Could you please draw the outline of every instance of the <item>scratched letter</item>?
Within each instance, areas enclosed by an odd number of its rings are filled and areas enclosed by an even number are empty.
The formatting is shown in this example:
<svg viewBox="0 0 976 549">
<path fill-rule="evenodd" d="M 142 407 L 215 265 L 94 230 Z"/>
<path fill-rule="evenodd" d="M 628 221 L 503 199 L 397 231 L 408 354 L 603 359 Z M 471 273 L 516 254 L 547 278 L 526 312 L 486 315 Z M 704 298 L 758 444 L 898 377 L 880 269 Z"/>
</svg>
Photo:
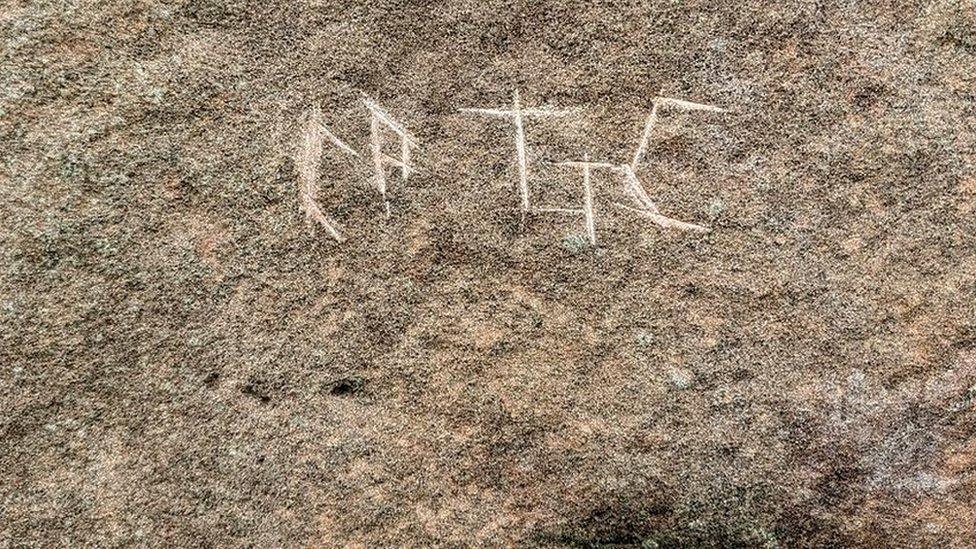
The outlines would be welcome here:
<svg viewBox="0 0 976 549">
<path fill-rule="evenodd" d="M 498 118 L 509 119 L 513 122 L 515 129 L 515 143 L 517 162 L 519 173 L 519 190 L 521 201 L 522 222 L 531 208 L 528 180 L 527 147 L 525 137 L 524 122 L 526 118 L 537 117 L 564 116 L 574 111 L 542 108 L 522 108 L 520 102 L 520 96 L 517 89 L 514 94 L 513 105 L 512 109 L 468 108 L 461 108 L 460 112 L 484 115 Z"/>
<path fill-rule="evenodd" d="M 298 173 L 300 206 L 306 215 L 307 222 L 311 225 L 316 222 L 320 225 L 337 241 L 342 243 L 345 239 L 339 231 L 335 222 L 323 213 L 317 202 L 318 190 L 318 176 L 323 150 L 324 140 L 327 139 L 339 149 L 352 156 L 359 156 L 356 152 L 334 135 L 324 124 L 321 110 L 317 106 L 308 113 L 298 150 L 295 156 L 295 162 Z"/>
<path fill-rule="evenodd" d="M 417 170 L 410 165 L 411 149 L 419 146 L 417 139 L 375 102 L 368 98 L 364 98 L 363 103 L 371 114 L 370 137 L 370 146 L 374 169 L 374 179 L 376 187 L 384 203 L 385 214 L 388 219 L 391 214 L 390 204 L 387 198 L 387 189 L 386 168 L 389 164 L 400 170 L 402 180 L 406 181 L 410 174 Z M 383 150 L 384 141 L 383 136 L 383 128 L 396 135 L 399 140 L 399 159 L 387 155 Z"/>
</svg>

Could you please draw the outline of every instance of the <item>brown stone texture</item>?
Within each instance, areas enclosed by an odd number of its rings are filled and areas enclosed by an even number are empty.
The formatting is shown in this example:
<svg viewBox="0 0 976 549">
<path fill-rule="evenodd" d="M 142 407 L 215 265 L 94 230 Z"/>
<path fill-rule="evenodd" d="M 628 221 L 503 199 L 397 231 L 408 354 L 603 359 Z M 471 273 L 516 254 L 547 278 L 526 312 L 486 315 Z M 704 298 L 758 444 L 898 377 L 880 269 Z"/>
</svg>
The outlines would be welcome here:
<svg viewBox="0 0 976 549">
<path fill-rule="evenodd" d="M 976 7 L 972 0 L 730 0 L 688 1 L 0 0 L 0 547 L 470 547 L 975 547 L 976 531 Z M 590 245 L 578 215 L 520 214 L 512 121 L 458 112 L 465 107 L 508 108 L 517 89 L 524 107 L 576 108 L 568 117 L 527 119 L 529 181 L 534 205 L 580 208 L 580 172 L 553 163 L 583 158 L 628 164 L 657 95 L 725 107 L 725 113 L 663 109 L 637 176 L 665 215 L 709 228 L 706 233 L 664 229 L 612 203 L 625 200 L 618 172 L 594 171 L 597 245 Z M 348 239 L 339 244 L 303 214 L 295 158 L 308 112 L 318 106 L 328 127 L 361 155 L 354 160 L 325 141 L 316 201 Z M 418 137 L 409 180 L 389 169 L 390 219 L 373 184 L 365 94 Z"/>
</svg>

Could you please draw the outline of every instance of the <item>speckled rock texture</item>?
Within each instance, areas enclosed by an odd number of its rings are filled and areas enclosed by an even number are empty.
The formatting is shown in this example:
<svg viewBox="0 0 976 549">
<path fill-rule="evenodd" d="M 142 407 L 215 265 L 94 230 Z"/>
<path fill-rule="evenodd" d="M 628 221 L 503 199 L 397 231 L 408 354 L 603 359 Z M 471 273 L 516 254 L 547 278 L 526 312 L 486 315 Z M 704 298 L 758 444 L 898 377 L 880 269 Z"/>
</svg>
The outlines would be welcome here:
<svg viewBox="0 0 976 549">
<path fill-rule="evenodd" d="M 976 6 L 972 0 L 445 1 L 239 0 L 0 0 L 0 548 L 41 547 L 904 547 L 973 548 L 976 540 Z M 708 233 L 664 228 L 613 203 L 626 201 L 619 171 L 593 172 L 597 245 L 589 243 L 580 216 L 534 213 L 521 220 L 514 121 L 459 111 L 467 107 L 510 108 L 517 90 L 522 106 L 571 109 L 566 116 L 525 119 L 527 175 L 534 205 L 580 208 L 581 173 L 560 161 L 630 162 L 657 95 L 722 107 L 726 112 L 662 110 L 636 174 L 664 215 L 709 228 Z M 417 137 L 407 181 L 388 165 L 389 219 L 374 183 L 366 95 Z M 347 239 L 340 244 L 303 212 L 300 151 L 309 113 L 318 108 L 323 122 L 358 158 L 324 140 L 314 201 Z"/>
</svg>

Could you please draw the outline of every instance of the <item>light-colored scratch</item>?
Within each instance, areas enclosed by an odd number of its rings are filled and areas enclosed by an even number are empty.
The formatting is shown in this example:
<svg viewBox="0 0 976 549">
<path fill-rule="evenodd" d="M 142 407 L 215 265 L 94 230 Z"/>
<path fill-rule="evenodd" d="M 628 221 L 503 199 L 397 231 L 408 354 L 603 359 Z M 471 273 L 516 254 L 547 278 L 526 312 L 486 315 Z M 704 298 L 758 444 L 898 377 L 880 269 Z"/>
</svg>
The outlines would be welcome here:
<svg viewBox="0 0 976 549">
<path fill-rule="evenodd" d="M 370 133 L 370 146 L 374 168 L 375 185 L 380 194 L 383 201 L 385 214 L 388 219 L 391 215 L 391 208 L 387 195 L 387 180 L 385 171 L 388 164 L 400 169 L 402 180 L 406 181 L 411 174 L 418 170 L 410 165 L 411 153 L 411 147 L 419 147 L 417 139 L 397 122 L 381 107 L 368 97 L 363 97 L 363 103 L 371 114 Z M 400 140 L 400 160 L 395 159 L 383 152 L 383 139 L 382 130 L 383 126 L 397 135 Z"/>
<path fill-rule="evenodd" d="M 583 187 L 583 209 L 551 209 L 551 211 L 580 214 L 584 216 L 585 227 L 590 243 L 594 245 L 597 243 L 596 234 L 595 211 L 593 201 L 593 195 L 591 183 L 591 170 L 597 168 L 616 170 L 620 168 L 613 164 L 602 162 L 590 162 L 588 154 L 584 154 L 584 161 L 573 161 L 557 162 L 556 165 L 569 166 L 581 169 L 583 177 L 582 187 Z"/>
<path fill-rule="evenodd" d="M 652 132 L 657 120 L 658 102 L 654 101 L 651 112 L 646 121 L 644 129 L 636 152 L 630 165 L 630 170 L 635 170 L 638 164 L 645 153 Z"/>
<path fill-rule="evenodd" d="M 633 169 L 626 165 L 620 165 L 619 170 L 624 172 L 624 184 L 625 190 L 641 207 L 650 212 L 656 214 L 660 214 L 658 207 L 645 191 L 641 183 Z"/>
<path fill-rule="evenodd" d="M 527 165 L 526 156 L 527 156 L 525 139 L 523 121 L 523 116 L 520 111 L 520 99 L 518 89 L 514 94 L 514 109 L 517 114 L 513 117 L 516 130 L 516 141 L 517 159 L 519 168 L 520 182 L 520 192 L 522 207 L 522 221 L 530 207 L 529 198 L 529 191 L 527 179 Z"/>
<path fill-rule="evenodd" d="M 334 134 L 325 124 L 320 122 L 319 124 L 319 128 L 323 135 L 331 141 L 335 146 L 354 157 L 359 157 L 359 154 L 353 149 Z"/>
<path fill-rule="evenodd" d="M 680 108 L 686 110 L 708 111 L 717 112 L 725 112 L 725 109 L 715 106 L 687 101 L 679 99 L 664 97 L 657 97 L 654 101 L 658 105 Z"/>
<path fill-rule="evenodd" d="M 611 203 L 616 207 L 636 213 L 649 219 L 653 222 L 664 228 L 669 228 L 688 231 L 703 232 L 710 232 L 708 228 L 702 226 L 673 219 L 657 213 L 624 205 L 616 202 Z"/>
<path fill-rule="evenodd" d="M 516 160 L 519 172 L 519 179 L 518 184 L 521 204 L 522 219 L 524 223 L 526 214 L 531 210 L 530 193 L 528 182 L 527 146 L 525 137 L 524 118 L 529 117 L 566 116 L 579 111 L 575 109 L 564 110 L 545 108 L 533 108 L 523 109 L 520 100 L 520 92 L 516 90 L 513 97 L 513 109 L 461 108 L 459 112 L 511 119 L 515 127 Z"/>
<path fill-rule="evenodd" d="M 585 225 L 591 244 L 596 245 L 595 215 L 594 213 L 592 191 L 590 183 L 590 171 L 591 167 L 588 161 L 588 155 L 584 154 L 583 177 L 584 201 L 584 205 Z"/>
<path fill-rule="evenodd" d="M 579 109 L 562 109 L 540 108 L 520 109 L 520 114 L 524 117 L 568 116 L 579 112 Z M 476 108 L 459 108 L 459 112 L 504 118 L 508 118 L 516 115 L 515 110 Z"/>
<path fill-rule="evenodd" d="M 391 117 L 386 111 L 370 98 L 364 96 L 363 102 L 366 107 L 372 114 L 380 119 L 386 126 L 400 137 L 414 146 L 419 146 L 419 141 L 408 131 Z"/>
<path fill-rule="evenodd" d="M 650 141 L 651 135 L 657 122 L 659 108 L 664 107 L 673 107 L 686 110 L 699 111 L 726 112 L 724 108 L 667 97 L 657 96 L 652 101 L 652 110 L 646 121 L 638 147 L 631 162 L 630 166 L 632 170 L 636 170 L 638 164 L 642 159 L 645 154 Z"/>
<path fill-rule="evenodd" d="M 346 240 L 339 232 L 332 221 L 325 215 L 311 197 L 307 195 L 302 195 L 302 202 L 309 219 L 316 221 L 325 228 L 325 229 L 337 242 L 342 243 Z"/>
<path fill-rule="evenodd" d="M 371 118 L 370 129 L 370 145 L 374 167 L 374 177 L 376 187 L 383 201 L 385 214 L 388 219 L 391 215 L 390 206 L 386 196 L 386 191 L 387 187 L 384 162 L 382 148 L 382 137 L 380 131 L 380 123 L 381 119 L 374 114 Z"/>
<path fill-rule="evenodd" d="M 322 212 L 316 201 L 318 193 L 318 174 L 323 150 L 324 136 L 321 111 L 315 107 L 310 113 L 295 158 L 295 162 L 298 173 L 300 205 L 310 225 L 314 222 L 319 223 L 337 242 L 344 243 L 345 239 L 340 233 L 331 219 Z"/>
<path fill-rule="evenodd" d="M 385 165 L 389 165 L 401 170 L 401 173 L 412 174 L 416 172 L 424 173 L 423 171 L 415 167 L 403 162 L 403 160 L 392 157 L 385 153 L 381 153 L 382 159 Z"/>
<path fill-rule="evenodd" d="M 539 213 L 560 213 L 577 215 L 581 215 L 585 214 L 585 211 L 581 209 L 563 208 L 545 207 L 540 208 L 536 208 L 532 211 Z"/>
<path fill-rule="evenodd" d="M 560 161 L 553 164 L 563 166 L 581 167 L 588 166 L 592 168 L 601 168 L 613 170 L 621 169 L 619 165 L 605 162 L 577 161 Z"/>
<path fill-rule="evenodd" d="M 624 173 L 624 190 L 628 195 L 640 208 L 633 208 L 617 203 L 615 205 L 638 213 L 650 219 L 657 224 L 666 228 L 674 228 L 683 230 L 704 231 L 709 230 L 701 226 L 672 219 L 661 214 L 659 209 L 654 202 L 648 195 L 636 174 L 636 168 L 645 155 L 654 129 L 657 123 L 659 108 L 670 107 L 693 111 L 726 112 L 722 108 L 710 105 L 692 102 L 658 95 L 653 99 L 651 112 L 647 119 L 636 151 L 629 165 L 621 165 L 616 169 Z"/>
<path fill-rule="evenodd" d="M 692 231 L 709 232 L 707 228 L 697 225 L 676 220 L 663 215 L 652 199 L 648 196 L 639 179 L 629 166 L 624 165 L 620 168 L 625 174 L 624 190 L 640 208 L 635 208 L 614 202 L 615 206 L 635 212 L 650 219 L 661 227 Z"/>
</svg>

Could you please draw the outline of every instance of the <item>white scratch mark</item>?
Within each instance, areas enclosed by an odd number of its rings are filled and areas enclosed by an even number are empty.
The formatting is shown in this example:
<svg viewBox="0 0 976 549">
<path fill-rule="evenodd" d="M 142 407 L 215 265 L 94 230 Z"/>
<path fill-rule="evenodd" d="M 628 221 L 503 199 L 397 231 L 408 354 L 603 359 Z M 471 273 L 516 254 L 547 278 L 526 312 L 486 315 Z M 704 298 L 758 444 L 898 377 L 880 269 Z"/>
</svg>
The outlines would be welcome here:
<svg viewBox="0 0 976 549">
<path fill-rule="evenodd" d="M 577 109 L 565 110 L 542 108 L 534 108 L 522 109 L 519 91 L 515 90 L 513 100 L 513 108 L 509 110 L 501 109 L 475 108 L 460 108 L 459 112 L 512 119 L 515 129 L 516 159 L 519 171 L 519 191 L 521 202 L 522 221 L 524 222 L 526 214 L 531 210 L 530 193 L 528 182 L 527 146 L 525 138 L 524 119 L 528 117 L 566 116 L 577 112 Z"/>
<path fill-rule="evenodd" d="M 592 189 L 590 183 L 590 166 L 588 162 L 588 155 L 584 154 L 583 177 L 584 201 L 584 205 L 585 225 L 591 244 L 596 245 L 595 215 L 593 205 Z"/>
<path fill-rule="evenodd" d="M 614 170 L 619 170 L 621 165 L 604 162 L 578 161 L 562 161 L 554 163 L 555 165 L 579 167 L 588 166 L 595 168 L 602 168 Z"/>
<path fill-rule="evenodd" d="M 363 102 L 366 107 L 373 115 L 377 117 L 390 129 L 395 132 L 398 136 L 407 141 L 414 146 L 419 146 L 419 141 L 413 135 L 397 122 L 381 107 L 374 101 L 368 97 L 364 97 Z"/>
<path fill-rule="evenodd" d="M 686 110 L 708 111 L 717 112 L 726 112 L 726 110 L 720 107 L 672 98 L 662 97 L 657 97 L 654 102 L 663 106 L 677 107 Z"/>
<path fill-rule="evenodd" d="M 400 169 L 402 180 L 406 181 L 410 175 L 417 170 L 410 165 L 411 147 L 418 147 L 418 140 L 397 122 L 381 107 L 368 97 L 363 97 L 363 103 L 371 114 L 370 133 L 370 146 L 374 168 L 375 185 L 380 194 L 384 204 L 385 215 L 388 219 L 391 215 L 391 209 L 387 194 L 386 166 L 391 165 Z M 400 140 L 400 160 L 395 159 L 383 152 L 383 142 L 382 127 L 389 129 L 397 135 Z"/>
<path fill-rule="evenodd" d="M 520 182 L 520 191 L 522 206 L 522 214 L 523 222 L 526 213 L 529 209 L 530 205 L 529 200 L 529 189 L 527 179 L 527 174 L 526 147 L 522 113 L 520 111 L 520 99 L 518 89 L 514 94 L 514 107 L 516 114 L 514 117 L 514 122 L 516 130 L 516 141 L 517 159 L 519 168 Z"/>
<path fill-rule="evenodd" d="M 591 244 L 595 245 L 597 241 L 596 235 L 595 212 L 593 202 L 593 195 L 590 176 L 593 168 L 602 168 L 614 170 L 619 168 L 615 165 L 603 162 L 590 162 L 588 154 L 584 154 L 584 161 L 568 161 L 555 163 L 556 165 L 569 166 L 581 169 L 583 176 L 583 209 L 568 209 L 552 208 L 544 210 L 553 212 L 583 214 L 585 226 L 588 238 Z"/>
<path fill-rule="evenodd" d="M 532 211 L 539 213 L 560 213 L 577 215 L 581 215 L 585 213 L 585 211 L 581 209 L 563 208 L 545 207 L 540 208 L 536 208 Z"/>
<path fill-rule="evenodd" d="M 621 165 L 619 170 L 624 172 L 624 182 L 625 190 L 642 208 L 655 214 L 660 214 L 658 207 L 645 191 L 641 183 L 633 169 L 626 165 Z"/>
<path fill-rule="evenodd" d="M 709 232 L 708 228 L 690 223 L 684 222 L 667 217 L 663 215 L 646 210 L 631 207 L 613 201 L 613 205 L 619 208 L 633 212 L 648 218 L 653 222 L 664 228 L 670 228 L 688 231 L 703 232 Z"/>
<path fill-rule="evenodd" d="M 568 116 L 579 112 L 579 109 L 560 109 L 538 108 L 520 109 L 520 114 L 525 117 Z M 459 108 L 459 112 L 504 118 L 508 118 L 515 115 L 515 110 L 476 108 Z"/>
<path fill-rule="evenodd" d="M 371 117 L 370 132 L 370 145 L 374 167 L 374 175 L 376 187 L 380 194 L 384 204 L 384 208 L 386 217 L 390 218 L 390 206 L 386 196 L 386 191 L 387 187 L 386 180 L 384 160 L 382 150 L 382 137 L 380 131 L 380 117 L 375 115 Z"/>
<path fill-rule="evenodd" d="M 310 225 L 314 222 L 318 222 L 336 241 L 341 243 L 346 240 L 340 233 L 331 219 L 322 212 L 316 201 L 318 193 L 318 172 L 323 151 L 323 128 L 321 111 L 317 107 L 312 109 L 308 117 L 308 122 L 303 132 L 302 139 L 295 157 L 295 162 L 298 173 L 300 205 Z"/>
<path fill-rule="evenodd" d="M 354 157 L 359 157 L 359 154 L 353 149 L 334 134 L 325 124 L 320 122 L 319 127 L 320 131 L 335 145 L 340 149 Z"/>
<path fill-rule="evenodd" d="M 635 170 L 640 161 L 645 153 L 652 132 L 657 120 L 658 104 L 656 100 L 653 104 L 651 112 L 646 121 L 644 129 L 636 152 L 630 165 L 630 170 Z"/>
<path fill-rule="evenodd" d="M 656 124 L 658 117 L 658 109 L 661 107 L 673 107 L 686 110 L 699 111 L 726 112 L 724 108 L 672 98 L 664 97 L 659 95 L 652 100 L 652 110 L 646 121 L 642 135 L 636 152 L 630 165 L 632 170 L 636 170 L 638 164 L 646 152 L 652 132 Z"/>
</svg>

